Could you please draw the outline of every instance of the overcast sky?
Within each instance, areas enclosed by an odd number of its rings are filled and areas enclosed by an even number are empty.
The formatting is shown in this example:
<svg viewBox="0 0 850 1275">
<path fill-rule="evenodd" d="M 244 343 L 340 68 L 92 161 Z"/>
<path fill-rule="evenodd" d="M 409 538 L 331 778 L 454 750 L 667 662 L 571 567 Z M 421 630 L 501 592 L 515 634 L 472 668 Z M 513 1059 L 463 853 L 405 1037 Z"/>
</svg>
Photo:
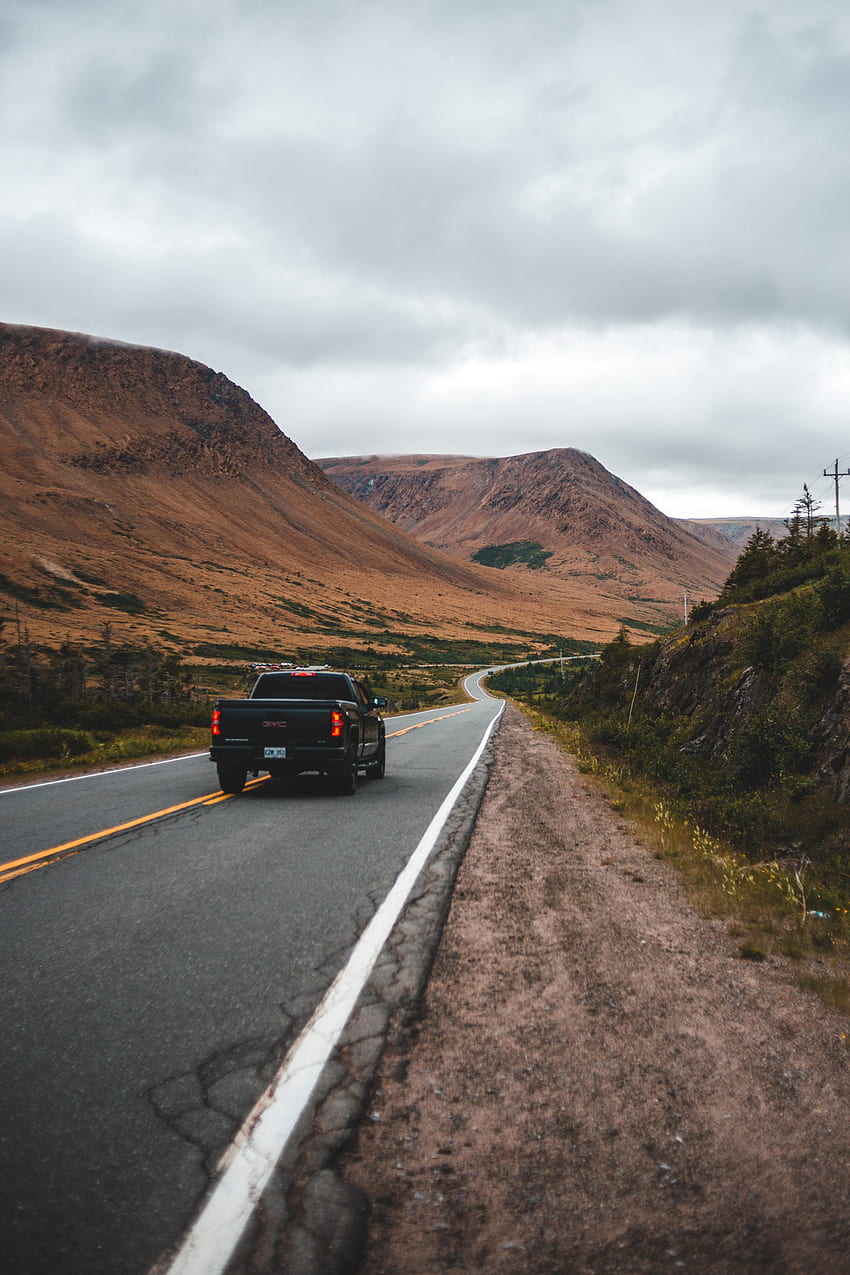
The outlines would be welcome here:
<svg viewBox="0 0 850 1275">
<path fill-rule="evenodd" d="M 156 0 L 0 0 L 0 320 L 69 329 L 178 351 L 209 364 L 244 387 L 308 455 L 425 452 L 507 455 L 559 446 L 583 448 L 673 516 L 787 515 L 806 482 L 830 512 L 834 489 L 823 468 L 850 468 L 850 8 L 841 0 Z M 850 511 L 850 477 L 841 496 Z"/>
</svg>

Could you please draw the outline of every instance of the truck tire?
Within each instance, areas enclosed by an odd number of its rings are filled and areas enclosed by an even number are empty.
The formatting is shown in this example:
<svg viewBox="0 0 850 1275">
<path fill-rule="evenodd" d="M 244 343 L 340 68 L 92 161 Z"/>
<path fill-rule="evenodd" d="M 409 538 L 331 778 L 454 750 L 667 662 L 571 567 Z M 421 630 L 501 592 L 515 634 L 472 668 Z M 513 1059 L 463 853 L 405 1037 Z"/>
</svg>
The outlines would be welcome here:
<svg viewBox="0 0 850 1275">
<path fill-rule="evenodd" d="M 247 770 L 238 768 L 225 766 L 220 764 L 217 767 L 218 780 L 222 791 L 229 794 L 237 794 L 242 792 L 247 778 Z"/>
<path fill-rule="evenodd" d="M 386 747 L 385 740 L 382 740 L 378 754 L 375 759 L 368 764 L 365 772 L 368 779 L 380 779 L 385 776 L 386 766 Z"/>
<path fill-rule="evenodd" d="M 349 751 L 344 764 L 337 773 L 334 779 L 334 789 L 340 795 L 350 796 L 356 792 L 357 782 L 356 753 L 356 746 Z"/>
</svg>

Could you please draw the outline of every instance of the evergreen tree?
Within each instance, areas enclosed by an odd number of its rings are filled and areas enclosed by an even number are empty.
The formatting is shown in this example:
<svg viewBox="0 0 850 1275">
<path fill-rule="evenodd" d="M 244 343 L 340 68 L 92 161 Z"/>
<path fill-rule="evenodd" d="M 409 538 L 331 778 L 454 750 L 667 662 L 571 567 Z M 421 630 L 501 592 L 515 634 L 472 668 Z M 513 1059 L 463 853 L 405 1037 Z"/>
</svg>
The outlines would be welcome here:
<svg viewBox="0 0 850 1275">
<path fill-rule="evenodd" d="M 741 588 L 768 575 L 777 565 L 777 545 L 770 533 L 758 526 L 752 534 L 725 583 L 721 595 L 721 601 L 726 600 Z"/>
</svg>

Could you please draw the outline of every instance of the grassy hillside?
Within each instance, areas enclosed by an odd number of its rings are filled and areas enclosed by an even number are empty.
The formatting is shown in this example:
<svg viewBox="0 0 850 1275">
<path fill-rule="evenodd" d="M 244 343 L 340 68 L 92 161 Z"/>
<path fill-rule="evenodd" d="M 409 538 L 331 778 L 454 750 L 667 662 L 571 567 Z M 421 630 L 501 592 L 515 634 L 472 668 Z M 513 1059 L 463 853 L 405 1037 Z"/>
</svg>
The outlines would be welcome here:
<svg viewBox="0 0 850 1275">
<path fill-rule="evenodd" d="M 611 758 L 652 785 L 676 816 L 720 839 L 753 862 L 766 859 L 813 865 L 846 895 L 850 882 L 850 766 L 850 673 L 850 542 L 815 520 L 798 519 L 782 543 L 757 530 L 740 557 L 716 603 L 698 608 L 692 623 L 665 640 L 634 647 L 623 630 L 593 666 L 569 671 L 527 669 L 500 675 L 494 685 L 537 706 L 559 721 L 574 723 L 598 756 Z"/>
</svg>

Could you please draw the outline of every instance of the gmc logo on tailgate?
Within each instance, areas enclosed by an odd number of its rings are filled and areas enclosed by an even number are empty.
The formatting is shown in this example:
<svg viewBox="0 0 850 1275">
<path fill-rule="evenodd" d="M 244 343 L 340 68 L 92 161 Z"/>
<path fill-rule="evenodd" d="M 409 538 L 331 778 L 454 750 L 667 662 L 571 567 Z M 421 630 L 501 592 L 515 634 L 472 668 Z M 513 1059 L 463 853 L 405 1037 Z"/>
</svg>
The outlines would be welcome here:
<svg viewBox="0 0 850 1275">
<path fill-rule="evenodd" d="M 286 721 L 272 720 L 262 721 L 262 728 L 286 728 L 287 724 Z"/>
</svg>

